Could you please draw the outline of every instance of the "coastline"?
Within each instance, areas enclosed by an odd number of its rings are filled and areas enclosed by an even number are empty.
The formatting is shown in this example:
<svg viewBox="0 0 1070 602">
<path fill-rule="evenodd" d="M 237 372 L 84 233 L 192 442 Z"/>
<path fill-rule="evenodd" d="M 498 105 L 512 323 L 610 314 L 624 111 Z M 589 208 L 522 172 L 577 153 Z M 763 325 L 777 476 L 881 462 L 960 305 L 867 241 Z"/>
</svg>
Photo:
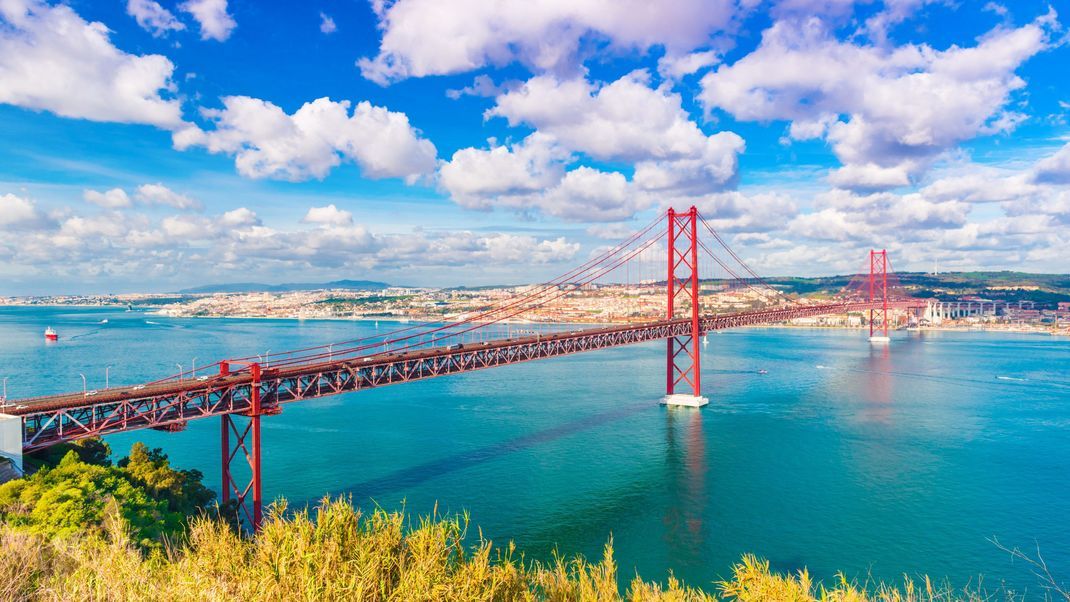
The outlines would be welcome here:
<svg viewBox="0 0 1070 602">
<path fill-rule="evenodd" d="M 122 308 L 128 305 L 124 303 L 104 304 L 85 304 L 63 303 L 0 303 L 0 308 L 4 308 L 8 307 L 13 308 L 36 307 L 56 307 L 79 308 Z"/>
<path fill-rule="evenodd" d="M 449 322 L 450 318 L 433 319 L 425 317 L 377 316 L 312 316 L 306 317 L 290 315 L 277 316 L 208 314 L 204 315 L 177 315 L 166 312 L 159 308 L 144 307 L 134 309 L 143 315 L 174 319 L 216 319 L 261 320 L 324 321 L 408 323 L 421 324 L 436 324 Z M 1046 335 L 1058 337 L 1070 337 L 1070 328 L 1058 330 L 1023 326 L 1000 327 L 968 325 L 966 326 L 927 326 L 909 327 L 906 331 L 921 332 L 975 332 Z M 5 304 L 0 303 L 0 308 L 19 308 L 36 307 L 86 309 L 123 309 L 127 304 L 108 304 L 90 305 L 61 303 Z M 867 326 L 817 325 L 798 325 L 787 323 L 771 323 L 767 324 L 741 326 L 740 328 L 812 329 L 817 330 L 866 330 Z M 633 322 L 610 321 L 592 322 L 569 322 L 517 320 L 501 321 L 501 324 L 542 325 L 552 326 L 559 325 L 625 325 Z"/>
<path fill-rule="evenodd" d="M 173 315 L 157 311 L 153 311 L 146 314 L 167 318 L 200 319 L 297 320 L 302 321 L 352 321 L 435 324 L 448 322 L 450 318 L 432 319 L 424 317 L 399 317 L 395 316 L 373 317 L 360 316 L 310 317 L 288 316 L 257 316 L 223 315 L 216 314 L 195 316 L 189 315 Z M 1070 336 L 1070 329 L 1059 330 L 1024 327 L 979 327 L 975 325 L 966 326 L 923 326 L 898 329 L 913 332 L 988 332 L 1022 334 L 1034 334 L 1056 336 Z M 770 328 L 859 331 L 869 329 L 865 326 L 843 326 L 799 325 L 787 323 L 771 323 L 765 324 L 740 326 L 740 328 Z M 605 321 L 595 322 L 556 322 L 516 320 L 498 322 L 502 324 L 543 325 L 551 326 L 558 325 L 583 325 L 598 326 L 603 325 L 624 325 L 634 322 Z"/>
</svg>

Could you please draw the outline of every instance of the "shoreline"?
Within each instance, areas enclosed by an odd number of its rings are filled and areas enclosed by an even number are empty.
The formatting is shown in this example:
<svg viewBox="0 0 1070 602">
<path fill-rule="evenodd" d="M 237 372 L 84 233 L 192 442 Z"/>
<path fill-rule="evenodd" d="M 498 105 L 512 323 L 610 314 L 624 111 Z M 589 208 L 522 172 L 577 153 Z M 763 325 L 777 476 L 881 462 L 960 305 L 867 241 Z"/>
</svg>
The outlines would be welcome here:
<svg viewBox="0 0 1070 602">
<path fill-rule="evenodd" d="M 435 319 L 410 317 L 386 316 L 377 317 L 359 316 L 325 316 L 303 317 L 289 315 L 285 316 L 245 315 L 175 315 L 163 312 L 160 308 L 143 307 L 133 310 L 143 315 L 169 319 L 221 319 L 244 320 L 326 321 L 408 323 L 419 324 L 439 324 L 449 322 L 450 318 Z M 1047 335 L 1057 337 L 1070 336 L 1070 329 L 1056 330 L 1021 326 L 1017 327 L 990 327 L 971 325 L 967 326 L 936 326 L 910 327 L 905 331 L 916 332 L 974 332 Z M 36 307 L 84 309 L 122 309 L 128 304 L 80 305 L 57 303 L 40 303 L 38 304 L 0 304 L 0 308 L 19 308 Z M 767 324 L 741 326 L 741 328 L 809 329 L 816 330 L 866 330 L 867 326 L 842 326 L 796 325 L 788 323 L 771 323 Z M 575 326 L 580 325 L 601 326 L 608 325 L 626 325 L 634 322 L 556 322 L 517 320 L 501 321 L 499 324 L 544 325 L 548 326 L 565 325 Z"/>
<path fill-rule="evenodd" d="M 402 318 L 394 316 L 382 317 L 343 317 L 249 316 L 217 315 L 191 316 L 176 316 L 154 311 L 147 314 L 167 318 L 194 319 L 233 319 L 319 321 L 347 321 L 413 323 L 435 324 L 446 323 L 449 319 L 436 320 L 425 318 Z M 998 332 L 1017 334 L 1036 334 L 1054 336 L 1070 336 L 1070 329 L 1058 330 L 1023 327 L 977 327 L 972 325 L 959 327 L 953 326 L 939 326 L 909 327 L 905 329 L 896 329 L 911 332 Z M 742 326 L 738 328 L 770 328 L 832 330 L 848 330 L 852 331 L 867 330 L 868 326 L 838 326 L 796 325 L 788 323 L 771 323 L 765 324 Z M 560 325 L 589 325 L 593 326 L 624 325 L 632 323 L 611 321 L 605 322 L 551 322 L 516 320 L 497 322 L 501 324 L 543 325 L 551 326 Z"/>
</svg>

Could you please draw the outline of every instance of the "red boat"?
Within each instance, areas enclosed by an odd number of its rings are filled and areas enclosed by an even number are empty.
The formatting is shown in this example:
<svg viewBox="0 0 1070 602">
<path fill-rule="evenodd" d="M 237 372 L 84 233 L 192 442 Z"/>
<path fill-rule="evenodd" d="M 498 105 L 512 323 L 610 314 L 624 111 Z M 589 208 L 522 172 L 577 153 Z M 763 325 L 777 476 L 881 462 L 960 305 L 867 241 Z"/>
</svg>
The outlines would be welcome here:
<svg viewBox="0 0 1070 602">
<path fill-rule="evenodd" d="M 58 335 L 56 331 L 51 327 L 47 327 L 44 334 L 46 341 L 58 341 Z"/>
</svg>

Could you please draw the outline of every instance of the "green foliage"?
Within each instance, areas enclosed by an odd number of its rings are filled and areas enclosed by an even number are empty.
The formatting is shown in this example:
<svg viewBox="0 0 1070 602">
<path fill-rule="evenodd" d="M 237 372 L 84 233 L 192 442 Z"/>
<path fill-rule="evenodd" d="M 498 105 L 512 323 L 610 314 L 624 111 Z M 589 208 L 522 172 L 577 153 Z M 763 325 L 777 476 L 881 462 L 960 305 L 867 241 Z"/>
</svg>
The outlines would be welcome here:
<svg viewBox="0 0 1070 602">
<path fill-rule="evenodd" d="M 155 498 L 166 500 L 170 511 L 186 515 L 194 514 L 209 503 L 214 497 L 214 493 L 202 484 L 203 474 L 197 470 L 178 470 L 171 468 L 169 460 L 160 448 L 148 449 L 142 442 L 137 442 L 132 447 L 130 455 L 118 463 L 128 477 L 146 488 Z"/>
<path fill-rule="evenodd" d="M 134 539 L 144 548 L 158 548 L 165 539 L 179 535 L 185 531 L 188 516 L 194 514 L 211 501 L 213 494 L 201 482 L 202 475 L 197 471 L 176 471 L 170 467 L 168 459 L 159 449 L 149 451 L 142 443 L 135 444 L 130 456 L 113 467 L 107 456 L 107 444 L 97 443 L 71 447 L 56 465 L 42 467 L 30 476 L 0 485 L 0 519 L 12 526 L 49 537 L 60 537 L 102 533 L 110 504 L 129 528 Z"/>
<path fill-rule="evenodd" d="M 56 445 L 35 452 L 26 458 L 27 463 L 35 467 L 44 466 L 57 466 L 68 453 L 73 451 L 81 461 L 90 464 L 105 466 L 111 465 L 111 447 L 99 437 L 95 437 Z"/>
</svg>

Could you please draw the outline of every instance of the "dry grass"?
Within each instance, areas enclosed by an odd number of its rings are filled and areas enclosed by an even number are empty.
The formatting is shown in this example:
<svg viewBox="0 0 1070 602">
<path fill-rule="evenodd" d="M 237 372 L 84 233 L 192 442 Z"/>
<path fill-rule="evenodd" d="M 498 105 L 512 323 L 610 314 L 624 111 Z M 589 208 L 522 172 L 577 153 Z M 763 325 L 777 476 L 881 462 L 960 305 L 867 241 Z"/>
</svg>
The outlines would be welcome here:
<svg viewBox="0 0 1070 602">
<path fill-rule="evenodd" d="M 426 601 L 448 600 L 649 601 L 733 600 L 738 601 L 918 602 L 992 599 L 975 594 L 906 581 L 902 586 L 862 587 L 842 579 L 828 588 L 815 584 L 805 570 L 793 575 L 774 574 L 767 563 L 749 555 L 734 567 L 732 576 L 708 592 L 687 588 L 670 574 L 664 584 L 648 582 L 636 576 L 623 594 L 619 591 L 617 567 L 610 542 L 600 561 L 559 557 L 547 564 L 526 562 L 511 545 L 497 549 L 480 536 L 475 544 L 466 543 L 468 517 L 424 518 L 411 525 L 402 514 L 378 510 L 366 516 L 343 500 L 324 500 L 315 510 L 284 514 L 281 506 L 273 508 L 257 538 L 242 538 L 220 520 L 204 517 L 192 519 L 187 539 L 146 554 L 133 543 L 117 511 L 110 512 L 102 534 L 50 540 L 0 524 L 0 599 L 42 601 L 63 600 L 284 601 L 307 600 Z"/>
</svg>

